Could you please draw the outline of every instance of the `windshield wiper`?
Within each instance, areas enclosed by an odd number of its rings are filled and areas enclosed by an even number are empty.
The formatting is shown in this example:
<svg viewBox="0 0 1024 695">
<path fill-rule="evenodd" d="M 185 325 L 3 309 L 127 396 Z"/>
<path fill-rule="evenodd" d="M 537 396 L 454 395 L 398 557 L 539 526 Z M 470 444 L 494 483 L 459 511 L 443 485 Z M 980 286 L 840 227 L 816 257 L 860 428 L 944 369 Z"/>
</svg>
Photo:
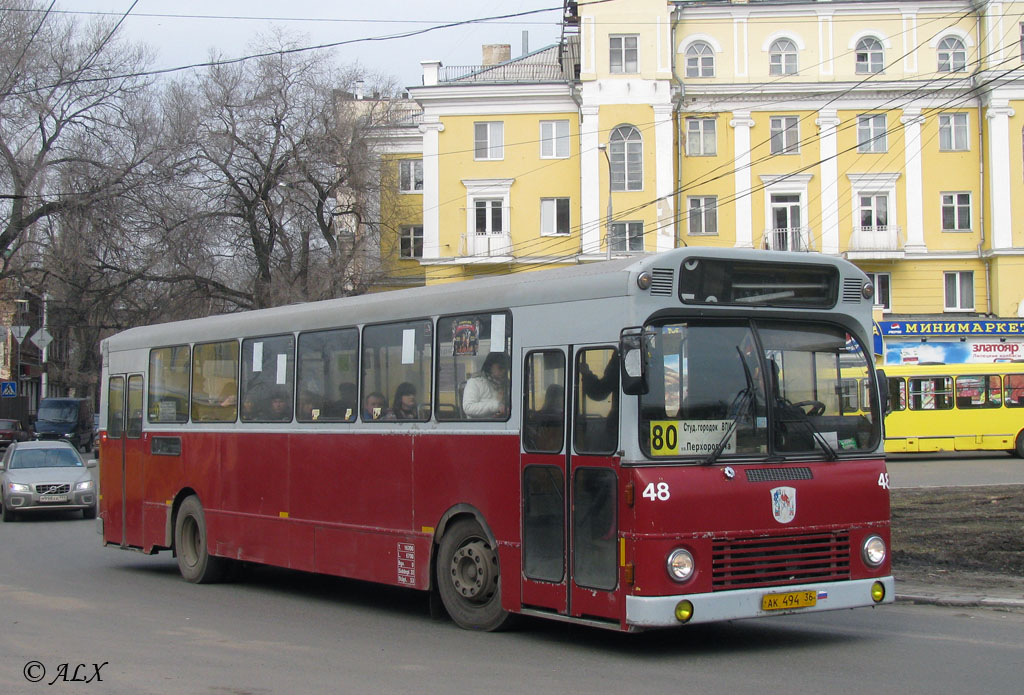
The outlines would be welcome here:
<svg viewBox="0 0 1024 695">
<path fill-rule="evenodd" d="M 836 461 L 838 456 L 836 450 L 829 444 L 827 440 L 818 428 L 805 416 L 801 418 L 792 420 L 786 420 L 790 423 L 797 423 L 804 427 L 811 435 L 813 439 L 825 453 L 827 460 L 832 461 Z"/>
<path fill-rule="evenodd" d="M 753 399 L 753 393 L 749 388 L 739 392 L 730 407 L 730 412 L 735 413 L 723 436 L 708 456 L 701 461 L 700 465 L 712 465 L 720 456 L 723 452 L 733 434 L 735 433 L 739 420 L 745 416 Z"/>
</svg>

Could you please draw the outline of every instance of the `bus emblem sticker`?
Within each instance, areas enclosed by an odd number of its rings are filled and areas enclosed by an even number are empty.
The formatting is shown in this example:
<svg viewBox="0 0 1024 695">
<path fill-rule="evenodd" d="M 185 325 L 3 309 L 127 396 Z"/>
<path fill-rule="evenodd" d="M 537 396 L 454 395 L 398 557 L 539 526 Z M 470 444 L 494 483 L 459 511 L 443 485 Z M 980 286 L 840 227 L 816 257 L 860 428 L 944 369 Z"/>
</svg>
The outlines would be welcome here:
<svg viewBox="0 0 1024 695">
<path fill-rule="evenodd" d="M 796 512 L 796 492 L 795 488 L 789 487 L 778 487 L 771 490 L 772 512 L 775 519 L 780 523 L 785 524 L 790 522 L 794 519 Z"/>
</svg>

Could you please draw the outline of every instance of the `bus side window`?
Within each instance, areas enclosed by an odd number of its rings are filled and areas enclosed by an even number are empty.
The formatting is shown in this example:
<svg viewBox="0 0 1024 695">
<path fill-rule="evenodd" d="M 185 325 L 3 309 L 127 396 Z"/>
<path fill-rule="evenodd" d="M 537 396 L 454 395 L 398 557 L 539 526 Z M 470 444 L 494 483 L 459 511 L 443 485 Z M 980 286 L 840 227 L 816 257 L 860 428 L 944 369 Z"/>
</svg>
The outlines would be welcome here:
<svg viewBox="0 0 1024 695">
<path fill-rule="evenodd" d="M 264 337 L 244 340 L 242 344 L 242 402 L 241 421 L 259 421 L 288 422 L 292 421 L 293 399 L 294 336 L 288 335 Z"/>
<path fill-rule="evenodd" d="M 393 400 L 387 402 L 390 408 L 380 417 L 367 412 L 362 415 L 364 421 L 420 421 L 429 419 L 431 410 L 432 338 L 432 323 L 428 319 L 391 324 L 368 326 L 363 329 L 362 378 L 361 390 L 365 402 L 368 395 L 381 394 Z"/>
<path fill-rule="evenodd" d="M 191 415 L 194 422 L 234 422 L 238 411 L 237 403 L 225 403 L 221 396 L 226 386 L 237 382 L 239 355 L 239 345 L 236 340 L 215 343 L 198 344 L 193 348 Z"/>
<path fill-rule="evenodd" d="M 1015 408 L 1024 407 L 1024 374 L 1012 374 L 1004 377 L 1004 397 L 1006 407 L 1010 407 Z"/>
<path fill-rule="evenodd" d="M 617 449 L 618 439 L 619 362 L 616 349 L 611 348 L 598 348 L 578 351 L 576 359 L 576 391 L 574 421 L 575 450 L 581 454 L 611 454 Z"/>
<path fill-rule="evenodd" d="M 507 420 L 510 414 L 511 354 L 511 316 L 506 312 L 483 313 L 439 318 L 438 322 L 437 341 L 437 420 Z"/>
<path fill-rule="evenodd" d="M 298 341 L 297 374 L 298 396 L 297 419 L 301 422 L 353 422 L 356 418 L 358 410 L 357 382 L 358 378 L 358 330 L 353 328 L 304 333 L 300 334 Z"/>
<path fill-rule="evenodd" d="M 891 411 L 901 411 L 907 409 L 907 389 L 906 380 L 901 377 L 888 377 L 889 401 Z"/>
</svg>

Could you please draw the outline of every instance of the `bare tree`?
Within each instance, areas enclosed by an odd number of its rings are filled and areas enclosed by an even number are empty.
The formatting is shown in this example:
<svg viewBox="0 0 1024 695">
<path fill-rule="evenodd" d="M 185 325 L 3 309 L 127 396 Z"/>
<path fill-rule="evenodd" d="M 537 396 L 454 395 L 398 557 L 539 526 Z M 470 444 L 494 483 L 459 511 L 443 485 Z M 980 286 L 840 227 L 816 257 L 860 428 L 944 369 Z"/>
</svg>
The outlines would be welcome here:
<svg viewBox="0 0 1024 695">
<path fill-rule="evenodd" d="M 202 198 L 202 217 L 214 274 L 196 278 L 216 300 L 232 302 L 239 308 L 254 308 L 363 292 L 379 269 L 367 261 L 364 249 L 375 245 L 371 209 L 379 179 L 366 134 L 377 112 L 368 101 L 362 108 L 339 108 L 339 94 L 350 92 L 360 77 L 355 71 L 341 72 L 332 64 L 330 54 L 296 51 L 297 44 L 278 34 L 270 42 L 252 48 L 254 53 L 273 53 L 250 61 L 215 66 L 188 84 L 174 87 L 178 94 L 170 103 L 178 109 L 173 119 L 184 123 L 194 112 L 193 167 L 187 185 Z"/>
<path fill-rule="evenodd" d="M 68 210 L 85 207 L 120 194 L 140 180 L 139 169 L 151 154 L 144 141 L 125 133 L 136 101 L 145 97 L 151 83 L 138 74 L 147 61 L 144 49 L 124 43 L 115 36 L 112 22 L 96 22 L 84 25 L 65 15 L 51 15 L 33 0 L 12 0 L 0 19 L 0 229 L 0 278 L 38 264 L 38 224 Z"/>
</svg>

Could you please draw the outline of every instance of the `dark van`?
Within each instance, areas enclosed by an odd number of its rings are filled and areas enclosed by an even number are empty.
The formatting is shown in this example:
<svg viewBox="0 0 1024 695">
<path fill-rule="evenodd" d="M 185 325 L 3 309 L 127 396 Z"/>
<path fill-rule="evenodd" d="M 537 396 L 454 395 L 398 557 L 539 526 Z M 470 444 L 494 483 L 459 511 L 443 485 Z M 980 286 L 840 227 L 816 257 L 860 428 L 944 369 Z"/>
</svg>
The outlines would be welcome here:
<svg viewBox="0 0 1024 695">
<path fill-rule="evenodd" d="M 93 407 L 90 399 L 74 398 L 44 398 L 40 402 L 34 427 L 34 435 L 36 439 L 61 439 L 70 443 L 83 452 L 90 452 L 94 448 Z"/>
</svg>

